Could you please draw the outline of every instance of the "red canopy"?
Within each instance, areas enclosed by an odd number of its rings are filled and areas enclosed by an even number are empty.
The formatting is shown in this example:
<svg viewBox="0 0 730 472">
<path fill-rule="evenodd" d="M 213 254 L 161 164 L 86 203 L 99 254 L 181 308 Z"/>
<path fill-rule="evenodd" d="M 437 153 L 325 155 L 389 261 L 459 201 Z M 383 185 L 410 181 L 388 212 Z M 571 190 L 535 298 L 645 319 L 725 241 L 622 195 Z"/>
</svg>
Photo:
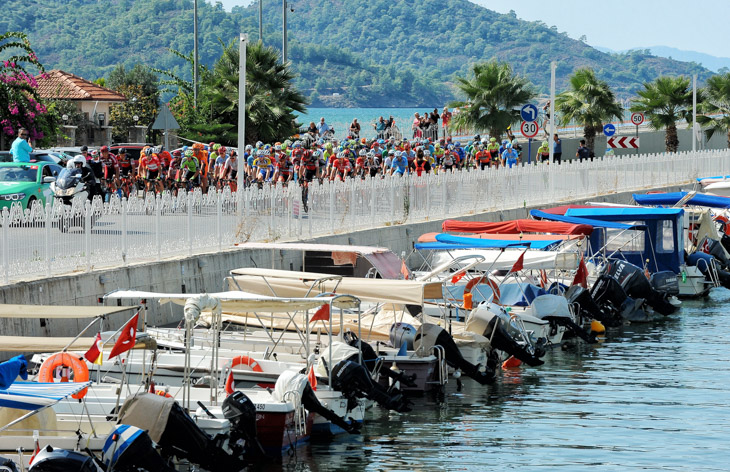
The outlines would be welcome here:
<svg viewBox="0 0 730 472">
<path fill-rule="evenodd" d="M 547 233 L 577 235 L 590 235 L 593 230 L 592 226 L 584 224 L 574 224 L 558 222 L 523 219 L 500 222 L 467 222 L 455 220 L 445 220 L 442 225 L 443 232 L 479 233 L 502 234 L 537 233 Z"/>
</svg>

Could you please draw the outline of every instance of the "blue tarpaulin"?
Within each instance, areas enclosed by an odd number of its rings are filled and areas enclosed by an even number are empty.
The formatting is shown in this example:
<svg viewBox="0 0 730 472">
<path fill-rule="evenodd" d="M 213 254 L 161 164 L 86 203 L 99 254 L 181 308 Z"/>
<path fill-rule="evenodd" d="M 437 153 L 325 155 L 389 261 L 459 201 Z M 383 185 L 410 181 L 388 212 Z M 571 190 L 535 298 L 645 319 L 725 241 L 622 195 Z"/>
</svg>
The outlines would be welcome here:
<svg viewBox="0 0 730 472">
<path fill-rule="evenodd" d="M 505 283 L 500 286 L 500 294 L 499 301 L 501 305 L 522 306 L 529 306 L 536 297 L 547 294 L 548 292 L 537 286 L 527 283 Z"/>
<path fill-rule="evenodd" d="M 8 387 L 20 376 L 23 380 L 27 380 L 28 376 L 27 367 L 27 361 L 23 355 L 19 355 L 12 358 L 7 361 L 0 364 L 0 389 L 4 389 Z"/>
<path fill-rule="evenodd" d="M 547 213 L 539 210 L 531 210 L 530 215 L 536 218 L 575 224 L 587 224 L 596 227 L 602 228 L 625 229 L 639 229 L 645 227 L 642 225 L 633 225 L 615 222 L 605 221 L 583 217 L 566 216 Z"/>
<path fill-rule="evenodd" d="M 672 192 L 670 193 L 644 194 L 634 194 L 633 197 L 635 202 L 641 205 L 674 205 L 688 195 L 688 192 Z M 692 205 L 716 208 L 730 208 L 730 198 L 726 197 L 710 195 L 697 193 L 686 201 L 684 205 Z"/>
<path fill-rule="evenodd" d="M 532 240 L 528 239 L 518 240 L 505 240 L 496 238 L 492 239 L 465 237 L 443 233 L 435 235 L 435 239 L 439 242 L 449 244 L 455 244 L 462 248 L 478 248 L 482 249 L 489 248 L 495 249 L 500 248 L 513 248 L 528 247 L 532 249 L 545 249 L 555 244 L 561 243 L 563 239 L 549 240 Z"/>
</svg>

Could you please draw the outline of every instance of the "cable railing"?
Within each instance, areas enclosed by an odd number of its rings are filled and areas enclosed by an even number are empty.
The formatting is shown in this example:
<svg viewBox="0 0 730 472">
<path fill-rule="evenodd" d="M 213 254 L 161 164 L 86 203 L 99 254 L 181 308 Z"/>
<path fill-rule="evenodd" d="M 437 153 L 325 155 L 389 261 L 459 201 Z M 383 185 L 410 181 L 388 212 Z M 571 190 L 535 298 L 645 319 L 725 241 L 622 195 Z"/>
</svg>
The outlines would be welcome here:
<svg viewBox="0 0 730 472">
<path fill-rule="evenodd" d="M 236 243 L 248 241 L 294 241 L 389 226 L 429 221 L 508 209 L 557 204 L 614 193 L 636 191 L 688 183 L 701 176 L 730 174 L 730 150 L 614 157 L 583 162 L 571 161 L 558 165 L 530 165 L 507 168 L 461 171 L 435 174 L 378 177 L 311 184 L 306 192 L 297 184 L 265 186 L 260 189 L 255 185 L 237 193 L 228 190 L 203 194 L 199 190 L 174 196 L 168 193 L 152 198 L 112 199 L 108 202 L 76 202 L 70 208 L 59 203 L 22 210 L 17 205 L 0 213 L 0 284 L 78 271 L 84 271 L 224 250 Z"/>
</svg>

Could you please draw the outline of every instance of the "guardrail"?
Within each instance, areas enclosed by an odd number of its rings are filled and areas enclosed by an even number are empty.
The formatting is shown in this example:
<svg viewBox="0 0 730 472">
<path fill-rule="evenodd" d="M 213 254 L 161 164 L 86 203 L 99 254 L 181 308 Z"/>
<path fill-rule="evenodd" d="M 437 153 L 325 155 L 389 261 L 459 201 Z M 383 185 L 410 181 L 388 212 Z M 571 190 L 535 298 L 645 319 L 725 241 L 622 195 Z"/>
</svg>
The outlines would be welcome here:
<svg viewBox="0 0 730 472">
<path fill-rule="evenodd" d="M 730 173 L 730 150 L 616 157 L 580 163 L 573 161 L 557 165 L 530 165 L 507 169 L 472 170 L 434 175 L 392 177 L 311 184 L 305 212 L 302 189 L 297 185 L 248 188 L 240 192 L 182 193 L 176 197 L 168 194 L 152 199 L 139 199 L 86 202 L 67 208 L 59 204 L 22 211 L 16 207 L 0 214 L 0 271 L 0 280 L 5 283 L 75 271 L 81 271 L 222 250 L 237 242 L 254 241 L 298 240 L 385 226 L 435 220 L 503 209 L 556 204 L 577 199 L 588 199 L 606 194 L 646 189 L 692 182 L 697 177 Z"/>
</svg>

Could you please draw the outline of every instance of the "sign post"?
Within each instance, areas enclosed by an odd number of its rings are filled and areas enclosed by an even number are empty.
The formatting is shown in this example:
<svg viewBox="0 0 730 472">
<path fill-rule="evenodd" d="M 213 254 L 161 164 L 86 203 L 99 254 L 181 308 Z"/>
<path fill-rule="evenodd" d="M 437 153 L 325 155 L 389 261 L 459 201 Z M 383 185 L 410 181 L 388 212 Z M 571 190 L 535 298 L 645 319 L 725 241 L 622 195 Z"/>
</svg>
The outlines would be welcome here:
<svg viewBox="0 0 730 472">
<path fill-rule="evenodd" d="M 638 144 L 639 133 L 639 126 L 643 123 L 645 118 L 643 114 L 643 113 L 634 112 L 631 116 L 631 121 L 636 127 L 636 140 Z M 639 151 L 638 149 L 638 145 L 636 147 L 637 149 L 636 154 L 638 155 Z"/>
<path fill-rule="evenodd" d="M 528 164 L 532 163 L 531 162 L 531 145 L 532 139 L 537 135 L 539 130 L 539 126 L 536 121 L 523 121 L 520 128 L 521 132 L 524 137 L 528 138 Z"/>
<path fill-rule="evenodd" d="M 169 151 L 169 144 L 168 131 L 170 130 L 179 129 L 180 127 L 168 108 L 167 104 L 163 103 L 152 127 L 153 130 L 163 130 L 164 134 L 165 144 L 164 142 L 165 149 Z"/>
</svg>

